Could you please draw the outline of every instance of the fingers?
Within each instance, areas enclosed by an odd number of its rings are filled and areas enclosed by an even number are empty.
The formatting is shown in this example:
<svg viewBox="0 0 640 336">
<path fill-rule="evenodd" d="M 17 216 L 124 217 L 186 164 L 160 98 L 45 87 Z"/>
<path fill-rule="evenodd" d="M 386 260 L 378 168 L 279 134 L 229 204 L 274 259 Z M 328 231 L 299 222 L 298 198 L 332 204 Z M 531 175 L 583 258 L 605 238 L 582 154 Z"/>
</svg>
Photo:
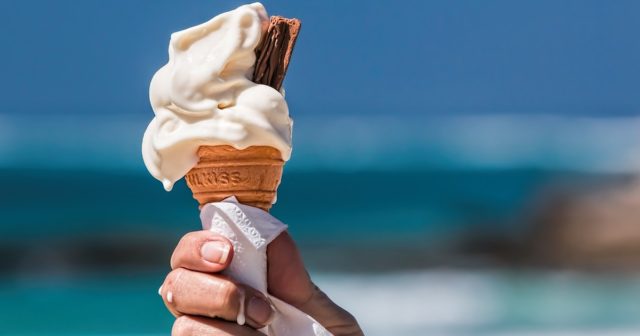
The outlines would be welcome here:
<svg viewBox="0 0 640 336">
<path fill-rule="evenodd" d="M 171 336 L 244 336 L 264 336 L 264 334 L 245 326 L 241 326 L 233 322 L 228 322 L 220 320 L 209 319 L 200 317 L 186 316 L 180 316 L 174 323 Z"/>
<path fill-rule="evenodd" d="M 213 275 L 179 268 L 170 272 L 161 288 L 160 293 L 167 307 L 175 316 L 188 315 L 194 315 L 212 318 L 221 318 L 228 321 L 236 321 L 240 324 L 246 323 L 255 328 L 260 328 L 270 323 L 274 315 L 273 309 L 264 295 L 255 289 L 242 285 L 238 285 L 221 275 Z"/>
<path fill-rule="evenodd" d="M 313 317 L 333 334 L 338 335 L 363 335 L 355 318 L 337 305 L 317 287 L 313 284 L 305 268 L 299 252 L 290 236 L 285 232 L 268 245 L 268 253 L 269 271 L 268 275 L 269 292 Z"/>
<path fill-rule="evenodd" d="M 268 245 L 268 278 L 269 292 L 279 298 L 297 307 L 302 305 L 309 301 L 314 294 L 315 288 L 306 270 L 299 252 L 293 240 L 287 232 L 283 232 Z"/>
<path fill-rule="evenodd" d="M 209 231 L 202 230 L 189 233 L 182 237 L 171 257 L 171 269 L 184 268 L 196 271 L 212 273 L 219 272 L 226 268 L 229 264 L 233 256 L 233 250 L 232 245 L 226 238 Z"/>
<path fill-rule="evenodd" d="M 314 286 L 315 289 L 311 299 L 303 305 L 298 307 L 301 310 L 312 316 L 334 335 L 363 335 L 356 319 L 348 312 L 336 304 L 323 292 L 316 286 Z"/>
</svg>

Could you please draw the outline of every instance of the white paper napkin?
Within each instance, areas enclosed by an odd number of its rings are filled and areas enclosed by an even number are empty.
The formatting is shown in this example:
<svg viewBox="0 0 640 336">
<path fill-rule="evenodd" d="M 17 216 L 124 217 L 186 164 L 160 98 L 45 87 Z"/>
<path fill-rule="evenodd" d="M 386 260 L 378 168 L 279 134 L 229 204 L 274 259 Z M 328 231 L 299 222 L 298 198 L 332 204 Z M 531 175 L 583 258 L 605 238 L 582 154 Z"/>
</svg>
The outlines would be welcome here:
<svg viewBox="0 0 640 336">
<path fill-rule="evenodd" d="M 267 256 L 266 251 L 267 245 L 281 233 L 286 230 L 287 226 L 264 210 L 238 203 L 235 197 L 230 197 L 221 202 L 207 204 L 202 208 L 200 217 L 204 229 L 223 235 L 233 243 L 234 251 L 234 256 L 231 263 L 224 273 L 239 282 L 252 287 L 264 293 L 271 301 L 276 311 L 274 320 L 269 326 L 259 330 L 268 336 L 328 336 L 333 335 L 311 317 L 292 306 L 272 296 L 267 293 Z M 238 317 L 238 323 L 244 323 L 244 310 Z"/>
</svg>

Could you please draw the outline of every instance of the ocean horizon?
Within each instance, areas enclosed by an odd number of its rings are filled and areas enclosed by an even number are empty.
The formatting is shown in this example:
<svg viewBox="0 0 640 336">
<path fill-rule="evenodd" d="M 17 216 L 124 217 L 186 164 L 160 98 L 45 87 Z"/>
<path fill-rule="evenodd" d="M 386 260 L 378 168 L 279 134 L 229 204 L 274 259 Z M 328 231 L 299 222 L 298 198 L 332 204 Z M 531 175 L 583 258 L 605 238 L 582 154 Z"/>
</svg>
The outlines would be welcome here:
<svg viewBox="0 0 640 336">
<path fill-rule="evenodd" d="M 563 116 L 531 113 L 497 114 L 431 114 L 394 117 L 379 113 L 363 116 L 346 115 L 298 116 L 293 113 L 293 156 L 286 166 L 288 171 L 380 171 L 442 169 L 531 169 L 613 173 L 640 173 L 640 140 L 636 130 L 640 128 L 640 116 Z M 0 168 L 114 170 L 145 171 L 141 155 L 142 135 L 153 114 L 149 113 L 89 114 L 71 113 L 63 115 L 25 115 L 0 113 Z"/>
</svg>

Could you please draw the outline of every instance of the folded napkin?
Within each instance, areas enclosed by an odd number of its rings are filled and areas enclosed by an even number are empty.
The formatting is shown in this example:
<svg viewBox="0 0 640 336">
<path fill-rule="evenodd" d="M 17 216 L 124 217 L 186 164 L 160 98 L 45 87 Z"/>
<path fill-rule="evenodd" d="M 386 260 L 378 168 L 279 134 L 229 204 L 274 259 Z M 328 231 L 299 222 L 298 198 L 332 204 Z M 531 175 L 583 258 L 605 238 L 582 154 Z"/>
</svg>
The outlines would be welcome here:
<svg viewBox="0 0 640 336">
<path fill-rule="evenodd" d="M 267 289 L 267 245 L 288 227 L 264 210 L 238 203 L 236 197 L 230 197 L 221 202 L 207 204 L 202 208 L 200 217 L 202 222 L 203 228 L 224 236 L 232 242 L 234 250 L 234 256 L 230 265 L 223 273 L 229 276 L 238 282 L 252 287 L 262 292 L 268 297 L 275 309 L 275 318 L 270 325 L 260 330 L 264 334 L 271 336 L 328 336 L 332 335 L 327 330 L 311 317 L 294 307 L 268 294 Z M 245 324 L 244 307 L 242 307 L 237 320 L 239 324 Z"/>
</svg>

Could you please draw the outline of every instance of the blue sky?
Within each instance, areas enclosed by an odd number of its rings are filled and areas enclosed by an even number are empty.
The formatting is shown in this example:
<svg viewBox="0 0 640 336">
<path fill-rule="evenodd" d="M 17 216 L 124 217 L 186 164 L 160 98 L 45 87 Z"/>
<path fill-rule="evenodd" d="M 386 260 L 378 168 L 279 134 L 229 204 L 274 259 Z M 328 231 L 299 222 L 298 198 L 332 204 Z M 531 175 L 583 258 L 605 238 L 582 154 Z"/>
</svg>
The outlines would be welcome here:
<svg viewBox="0 0 640 336">
<path fill-rule="evenodd" d="M 640 1 L 368 1 L 263 1 L 270 14 L 300 17 L 304 24 L 287 80 L 287 94 L 293 116 L 344 115 L 428 115 L 514 113 L 605 116 L 640 114 L 640 38 Z M 1 54 L 0 114 L 21 115 L 82 113 L 87 114 L 105 113 L 151 115 L 147 97 L 148 83 L 152 75 L 167 59 L 167 45 L 170 33 L 201 22 L 222 11 L 231 9 L 245 2 L 216 0 L 56 1 L 0 1 Z"/>
</svg>

